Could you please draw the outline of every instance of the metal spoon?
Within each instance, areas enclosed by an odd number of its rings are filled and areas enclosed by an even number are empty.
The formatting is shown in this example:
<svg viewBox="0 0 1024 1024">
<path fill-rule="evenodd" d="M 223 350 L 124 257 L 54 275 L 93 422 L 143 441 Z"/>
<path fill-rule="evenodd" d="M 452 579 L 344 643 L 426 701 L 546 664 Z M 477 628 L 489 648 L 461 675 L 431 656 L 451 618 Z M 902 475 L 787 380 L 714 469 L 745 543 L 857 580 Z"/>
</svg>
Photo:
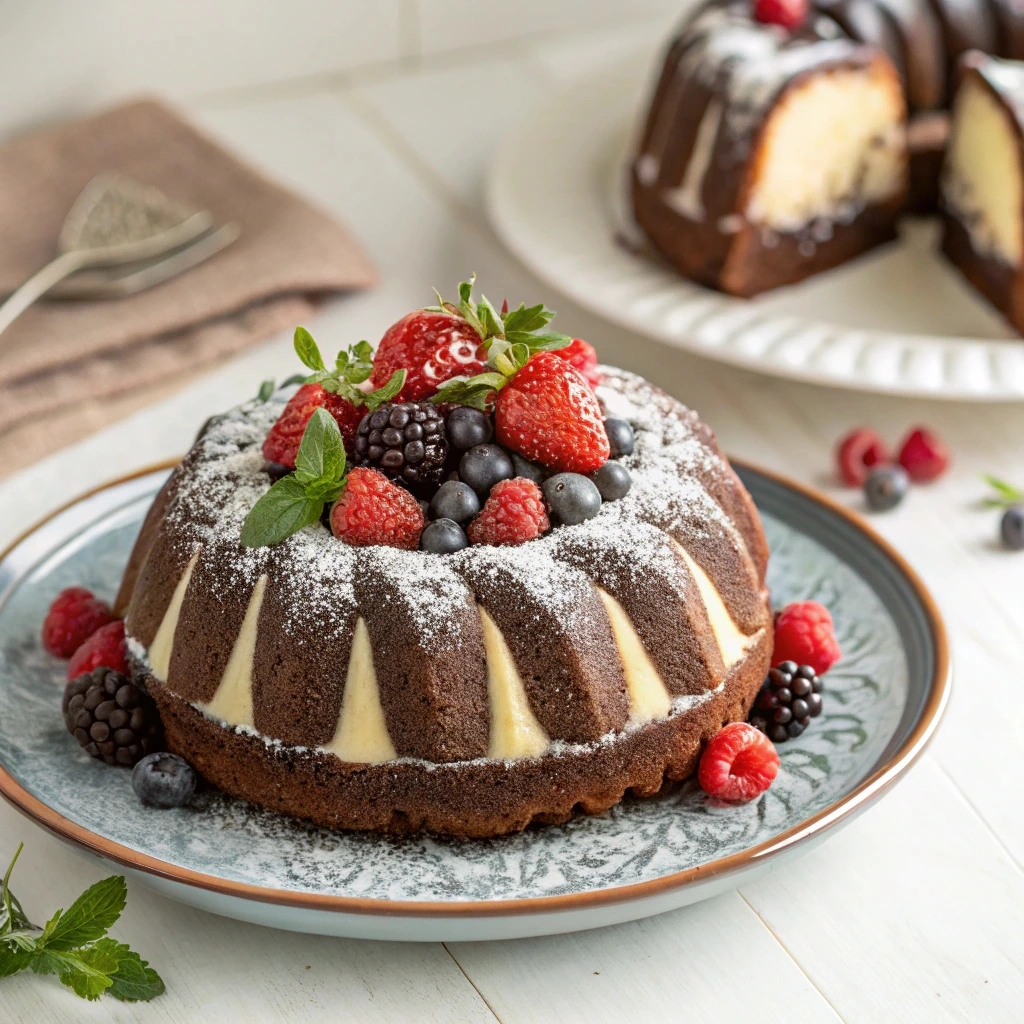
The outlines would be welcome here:
<svg viewBox="0 0 1024 1024">
<path fill-rule="evenodd" d="M 114 266 L 149 259 L 179 248 L 210 229 L 213 219 L 208 211 L 201 211 L 170 201 L 161 191 L 123 176 L 103 176 L 93 179 L 82 192 L 67 215 L 58 239 L 58 256 L 21 285 L 0 307 L 0 333 L 36 300 L 68 276 L 89 267 Z"/>
</svg>

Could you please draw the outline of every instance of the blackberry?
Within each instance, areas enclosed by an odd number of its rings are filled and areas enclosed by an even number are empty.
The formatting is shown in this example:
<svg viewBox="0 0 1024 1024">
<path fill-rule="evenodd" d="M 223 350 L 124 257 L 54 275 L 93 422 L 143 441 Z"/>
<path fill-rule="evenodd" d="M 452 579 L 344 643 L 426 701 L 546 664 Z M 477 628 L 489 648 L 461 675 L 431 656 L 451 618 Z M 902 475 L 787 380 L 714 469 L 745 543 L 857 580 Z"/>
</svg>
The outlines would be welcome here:
<svg viewBox="0 0 1024 1024">
<path fill-rule="evenodd" d="M 386 403 L 360 421 L 353 447 L 355 465 L 377 469 L 390 478 L 407 486 L 439 484 L 443 476 L 449 448 L 442 411 L 431 402 L 411 402 L 399 404 Z"/>
<path fill-rule="evenodd" d="M 110 765 L 133 766 L 147 754 L 160 749 L 162 742 L 162 729 L 155 702 L 122 673 L 105 667 L 100 667 L 78 677 L 66 684 L 62 705 L 65 724 L 86 752 Z"/>
<path fill-rule="evenodd" d="M 820 715 L 822 709 L 821 680 L 810 665 L 797 666 L 793 661 L 785 661 L 770 670 L 755 701 L 750 718 L 750 724 L 767 735 L 775 744 L 799 736 L 805 729 L 812 719 Z"/>
</svg>

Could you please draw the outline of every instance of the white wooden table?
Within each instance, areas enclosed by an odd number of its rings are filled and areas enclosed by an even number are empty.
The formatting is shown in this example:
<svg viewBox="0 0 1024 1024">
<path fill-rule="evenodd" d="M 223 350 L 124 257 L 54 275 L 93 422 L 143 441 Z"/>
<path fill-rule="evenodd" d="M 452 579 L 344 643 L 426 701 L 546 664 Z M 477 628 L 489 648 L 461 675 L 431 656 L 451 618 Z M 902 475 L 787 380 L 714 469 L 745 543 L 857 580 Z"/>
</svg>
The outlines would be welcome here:
<svg viewBox="0 0 1024 1024">
<path fill-rule="evenodd" d="M 330 344 L 377 338 L 391 321 L 476 270 L 491 296 L 546 301 L 561 313 L 559 324 L 593 341 L 604 360 L 641 372 L 700 409 L 730 452 L 830 490 L 832 440 L 854 424 L 871 424 L 893 440 L 914 422 L 930 423 L 949 440 L 957 461 L 941 483 L 914 491 L 900 508 L 875 522 L 922 573 L 943 606 L 954 639 L 957 685 L 944 726 L 928 754 L 891 794 L 824 846 L 741 891 L 668 915 L 614 928 L 554 938 L 474 945 L 373 944 L 276 932 L 202 914 L 132 885 L 127 912 L 115 930 L 160 969 L 169 992 L 151 1005 L 84 1004 L 52 980 L 32 976 L 0 980 L 0 1021 L 245 1021 L 474 1022 L 677 1021 L 1018 1022 L 1024 1020 L 1024 591 L 1024 556 L 1003 552 L 995 541 L 996 517 L 979 507 L 984 470 L 1024 484 L 1024 406 L 976 407 L 877 398 L 764 379 L 699 360 L 609 327 L 542 286 L 504 252 L 482 214 L 482 182 L 495 139 L 556 82 L 610 58 L 631 42 L 618 31 L 560 43 L 516 43 L 435 59 L 399 75 L 364 74 L 207 98 L 189 106 L 199 121 L 250 158 L 343 218 L 365 242 L 383 273 L 379 289 L 331 304 L 311 327 Z M 0 545 L 59 503 L 104 480 L 183 451 L 206 415 L 251 395 L 265 376 L 286 377 L 298 367 L 284 336 L 232 362 L 178 394 L 0 484 Z M 5 861 L 19 839 L 27 842 L 17 878 L 21 899 L 37 916 L 67 902 L 103 873 L 2 804 L 0 811 L 0 853 Z"/>
</svg>

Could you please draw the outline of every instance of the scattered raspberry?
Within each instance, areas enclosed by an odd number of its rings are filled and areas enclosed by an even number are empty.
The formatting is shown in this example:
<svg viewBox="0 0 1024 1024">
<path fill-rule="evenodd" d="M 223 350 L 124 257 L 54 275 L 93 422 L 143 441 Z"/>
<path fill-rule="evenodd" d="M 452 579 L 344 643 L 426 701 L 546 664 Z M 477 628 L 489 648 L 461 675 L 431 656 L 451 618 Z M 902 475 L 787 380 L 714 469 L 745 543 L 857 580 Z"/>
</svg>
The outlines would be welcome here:
<svg viewBox="0 0 1024 1024">
<path fill-rule="evenodd" d="M 571 364 L 585 377 L 592 387 L 597 387 L 601 380 L 601 374 L 598 368 L 598 360 L 596 351 L 592 345 L 582 339 L 576 338 L 566 347 L 554 351 L 557 355 Z"/>
<path fill-rule="evenodd" d="M 502 444 L 528 459 L 556 471 L 588 474 L 600 468 L 609 458 L 610 448 L 599 403 L 583 375 L 555 352 L 541 352 L 531 358 L 498 393 L 495 415 L 497 437 Z"/>
<path fill-rule="evenodd" d="M 398 403 L 415 401 L 432 396 L 440 384 L 456 376 L 473 376 L 486 371 L 487 353 L 480 336 L 467 320 L 453 313 L 418 310 L 405 316 L 386 331 L 375 353 L 373 374 L 370 379 L 374 388 L 382 387 L 396 370 L 405 369 L 407 373 L 405 384 L 394 400 Z"/>
<path fill-rule="evenodd" d="M 922 427 L 912 431 L 904 441 L 901 447 L 898 460 L 914 482 L 930 482 L 942 475 L 948 467 L 950 460 L 948 448 L 932 431 Z"/>
<path fill-rule="evenodd" d="M 424 513 L 419 503 L 407 490 L 398 486 L 376 470 L 358 467 L 351 470 L 346 478 L 345 489 L 332 509 L 330 518 L 333 534 L 348 544 L 359 546 L 382 545 L 413 550 L 417 548 L 425 523 Z"/>
<path fill-rule="evenodd" d="M 765 24 L 775 24 L 787 29 L 795 29 L 804 22 L 808 13 L 808 0 L 755 0 L 755 19 Z"/>
<path fill-rule="evenodd" d="M 124 621 L 116 620 L 105 625 L 93 633 L 76 651 L 68 663 L 67 679 L 72 680 L 99 667 L 104 667 L 128 675 L 129 671 L 126 647 Z"/>
<path fill-rule="evenodd" d="M 698 770 L 698 782 L 708 795 L 722 801 L 736 803 L 749 801 L 767 790 L 777 775 L 780 759 L 771 741 L 762 733 L 747 723 L 735 722 L 724 727 L 709 741 L 702 755 Z"/>
<path fill-rule="evenodd" d="M 876 432 L 866 428 L 858 428 L 847 434 L 839 443 L 836 454 L 840 477 L 846 486 L 861 487 L 867 479 L 869 469 L 889 461 L 889 453 L 883 441 Z"/>
<path fill-rule="evenodd" d="M 42 626 L 42 642 L 45 649 L 55 657 L 68 658 L 97 630 L 114 620 L 114 616 L 109 606 L 97 598 L 87 589 L 80 587 L 72 587 L 61 591 L 52 603 Z"/>
<path fill-rule="evenodd" d="M 303 385 L 289 401 L 264 440 L 262 451 L 267 460 L 294 469 L 296 456 L 306 427 L 317 408 L 325 408 L 334 418 L 338 424 L 346 450 L 350 454 L 358 426 L 366 410 L 357 407 L 340 395 L 327 392 L 319 383 L 308 383 Z"/>
<path fill-rule="evenodd" d="M 492 488 L 482 510 L 470 524 L 466 533 L 472 544 L 504 545 L 516 545 L 536 538 L 549 529 L 550 525 L 541 490 L 535 482 L 521 477 L 500 481 Z"/>
<path fill-rule="evenodd" d="M 820 677 L 841 658 L 841 651 L 834 634 L 833 621 L 828 609 L 816 602 L 806 601 L 789 604 L 777 616 L 775 622 L 775 639 L 772 665 L 776 666 L 788 661 L 811 666 Z"/>
</svg>

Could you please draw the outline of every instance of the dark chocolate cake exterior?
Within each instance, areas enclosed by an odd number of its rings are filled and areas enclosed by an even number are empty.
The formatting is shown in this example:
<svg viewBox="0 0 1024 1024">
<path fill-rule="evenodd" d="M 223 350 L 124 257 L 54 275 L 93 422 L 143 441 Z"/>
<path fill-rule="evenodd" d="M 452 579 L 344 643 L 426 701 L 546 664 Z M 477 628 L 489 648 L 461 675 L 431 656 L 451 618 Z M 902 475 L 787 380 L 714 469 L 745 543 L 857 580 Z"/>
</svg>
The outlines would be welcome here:
<svg viewBox="0 0 1024 1024">
<path fill-rule="evenodd" d="M 306 527 L 274 547 L 241 547 L 238 537 L 246 514 L 271 483 L 260 447 L 287 396 L 246 404 L 213 421 L 155 499 L 130 560 L 121 593 L 132 661 L 159 706 L 170 747 L 225 792 L 333 828 L 487 836 L 609 808 L 630 792 L 646 795 L 694 771 L 703 743 L 727 722 L 744 719 L 766 673 L 772 646 L 765 537 L 750 498 L 697 415 L 633 374 L 607 368 L 597 393 L 607 415 L 628 420 L 636 432 L 636 449 L 622 460 L 634 479 L 630 492 L 578 526 L 564 526 L 517 548 L 477 545 L 450 555 L 339 543 L 321 524 Z"/>
</svg>

